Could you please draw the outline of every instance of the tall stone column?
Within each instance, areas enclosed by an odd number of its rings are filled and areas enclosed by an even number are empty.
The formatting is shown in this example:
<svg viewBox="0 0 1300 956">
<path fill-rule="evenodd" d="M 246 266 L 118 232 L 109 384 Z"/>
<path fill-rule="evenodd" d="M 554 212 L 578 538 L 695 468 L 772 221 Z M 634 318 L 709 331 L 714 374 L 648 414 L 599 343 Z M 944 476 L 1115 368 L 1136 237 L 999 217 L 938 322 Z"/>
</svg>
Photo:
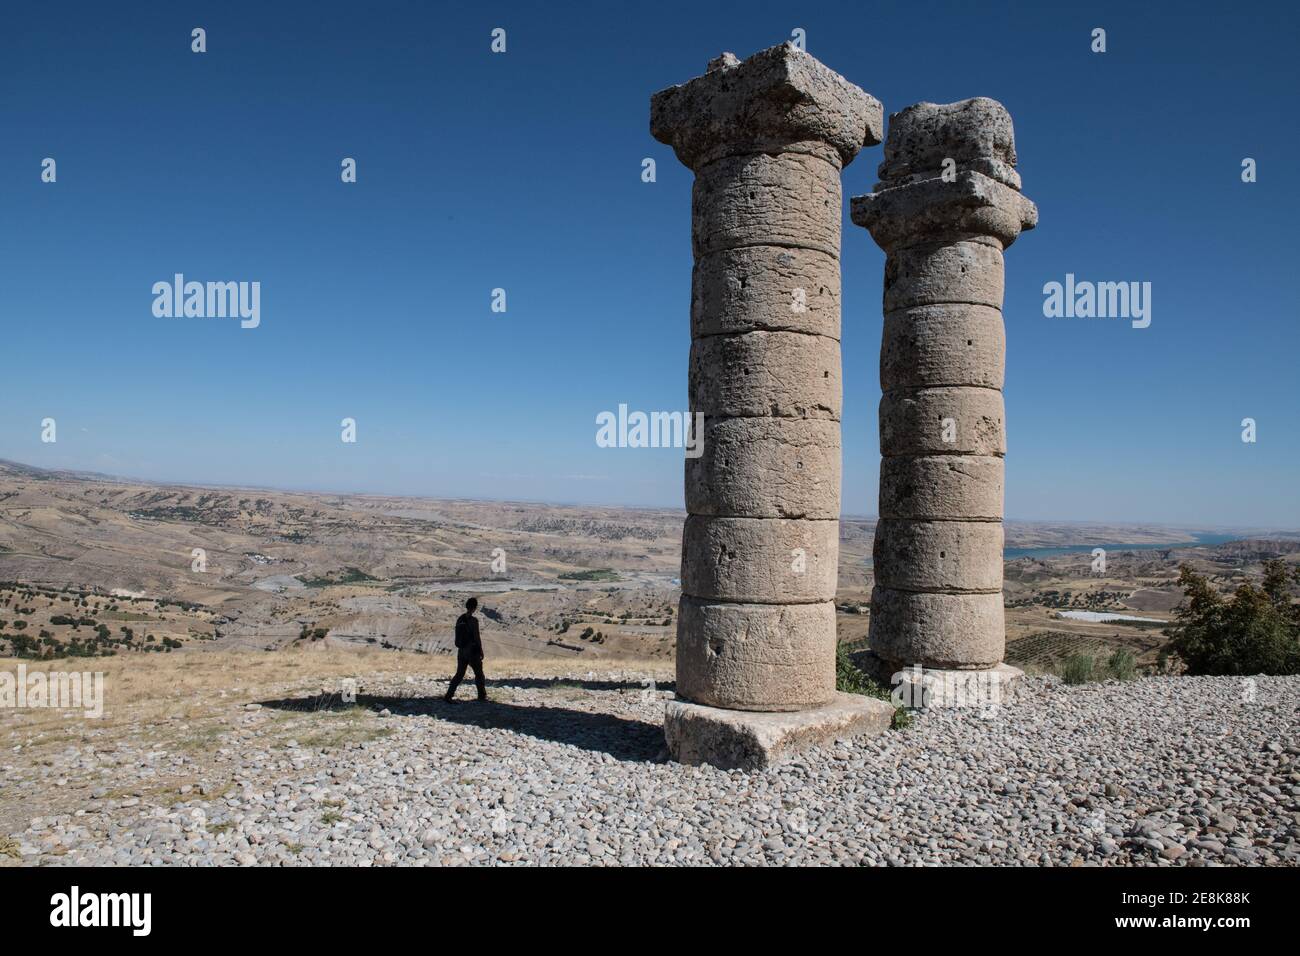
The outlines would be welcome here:
<svg viewBox="0 0 1300 956">
<path fill-rule="evenodd" d="M 664 721 L 671 754 L 684 762 L 734 766 L 763 766 L 793 748 L 879 720 L 877 709 L 854 709 L 835 692 L 835 611 L 840 503 L 840 308 L 841 170 L 865 144 L 879 143 L 883 119 L 881 103 L 793 46 L 784 44 L 741 61 L 726 53 L 710 63 L 706 75 L 653 95 L 650 132 L 695 173 L 692 203 L 693 271 L 689 384 L 691 410 L 704 415 L 702 456 L 687 460 L 680 610 L 677 637 L 677 695 Z"/>
<path fill-rule="evenodd" d="M 1003 560 L 1004 404 L 1003 252 L 1020 234 L 1037 223 L 1037 208 L 1021 194 L 1011 118 L 1001 104 L 983 97 L 945 105 L 922 103 L 892 115 L 875 192 L 852 199 L 852 216 L 886 252 L 880 410 L 881 477 L 869 643 L 889 671 L 921 665 L 926 670 L 999 670 L 1004 655 Z"/>
</svg>

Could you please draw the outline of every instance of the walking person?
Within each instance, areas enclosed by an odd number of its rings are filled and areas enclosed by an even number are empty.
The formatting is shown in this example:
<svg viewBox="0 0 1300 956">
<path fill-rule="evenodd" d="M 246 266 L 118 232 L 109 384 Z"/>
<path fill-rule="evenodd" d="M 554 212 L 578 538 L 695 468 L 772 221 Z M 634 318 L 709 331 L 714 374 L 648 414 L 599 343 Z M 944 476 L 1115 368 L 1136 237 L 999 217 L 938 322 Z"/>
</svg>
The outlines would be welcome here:
<svg viewBox="0 0 1300 956">
<path fill-rule="evenodd" d="M 455 645 L 457 649 L 457 670 L 451 681 L 445 698 L 447 702 L 453 702 L 455 693 L 465 675 L 467 667 L 473 670 L 478 693 L 478 701 L 487 701 L 483 665 L 483 649 L 480 636 L 478 620 L 474 615 L 478 605 L 477 599 L 471 596 L 466 603 L 466 612 L 457 619 L 455 626 Z"/>
</svg>

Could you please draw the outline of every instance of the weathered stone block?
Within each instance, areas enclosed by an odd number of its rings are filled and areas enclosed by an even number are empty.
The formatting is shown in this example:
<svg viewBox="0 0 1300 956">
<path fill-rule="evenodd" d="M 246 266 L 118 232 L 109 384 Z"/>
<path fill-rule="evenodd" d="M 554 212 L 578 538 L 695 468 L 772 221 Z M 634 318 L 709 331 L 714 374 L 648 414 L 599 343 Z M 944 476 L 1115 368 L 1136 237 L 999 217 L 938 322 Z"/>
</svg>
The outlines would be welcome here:
<svg viewBox="0 0 1300 956">
<path fill-rule="evenodd" d="M 1020 669 L 1000 663 L 988 668 L 953 669 L 919 665 L 898 669 L 888 669 L 887 684 L 902 706 L 922 710 L 945 709 L 977 709 L 988 714 L 1003 706 L 1011 703 L 1016 689 L 1024 675 Z"/>
<path fill-rule="evenodd" d="M 709 765 L 722 769 L 761 770 L 775 765 L 794 754 L 841 739 L 882 734 L 891 726 L 895 707 L 889 702 L 857 695 L 839 693 L 822 706 L 791 713 L 755 713 L 709 707 L 682 700 L 670 701 L 665 708 L 665 735 L 670 756 L 677 762 L 690 765 Z"/>
<path fill-rule="evenodd" d="M 1000 522 L 918 520 L 882 517 L 878 520 L 873 545 L 874 580 L 882 587 L 912 591 L 957 592 L 1000 592 L 1002 587 L 1003 530 Z"/>
<path fill-rule="evenodd" d="M 917 103 L 891 115 L 879 176 L 883 183 L 900 184 L 941 177 L 947 160 L 952 160 L 957 170 L 974 169 L 1019 191 L 1022 183 L 1014 168 L 1017 161 L 1011 117 L 1003 105 L 987 97 L 977 97 L 949 104 Z"/>
<path fill-rule="evenodd" d="M 881 453 L 886 456 L 946 454 L 1003 455 L 1006 451 L 1003 396 L 999 390 L 972 387 L 943 387 L 930 389 L 890 391 L 883 393 L 879 408 Z"/>
<path fill-rule="evenodd" d="M 838 520 L 718 517 L 690 514 L 684 523 L 681 585 L 684 594 L 700 599 L 771 604 L 803 603 L 833 600 L 836 591 L 838 552 Z"/>
<path fill-rule="evenodd" d="M 1004 487 L 1004 459 L 1000 457 L 968 455 L 937 455 L 910 457 L 885 457 L 881 463 L 879 499 L 879 513 L 881 517 L 921 519 L 962 519 L 1001 520 L 1003 513 Z"/>
<path fill-rule="evenodd" d="M 956 669 L 992 667 L 1002 660 L 1005 652 L 1005 624 L 1002 593 L 971 594 L 922 593 L 892 590 L 878 585 L 873 589 L 869 630 L 869 646 L 874 653 L 892 665 L 903 667 L 915 664 Z"/>
<path fill-rule="evenodd" d="M 839 423 L 823 419 L 757 418 L 706 419 L 701 457 L 686 460 L 686 509 L 692 515 L 801 518 L 838 520 L 840 513 L 841 456 Z"/>
<path fill-rule="evenodd" d="M 888 251 L 920 243 L 958 239 L 968 236 L 987 236 L 1000 243 L 1004 249 L 1012 244 L 1022 231 L 1034 228 L 1037 223 L 1037 207 L 1014 189 L 980 172 L 958 171 L 955 181 L 934 178 L 893 187 L 885 183 L 876 192 L 851 199 L 852 222 L 869 229 L 879 245 Z"/>
<path fill-rule="evenodd" d="M 692 410 L 710 417 L 778 417 L 839 419 L 842 405 L 840 347 L 835 339 L 789 332 L 758 331 L 739 335 L 712 336 L 695 340 L 691 347 L 688 384 Z"/>
<path fill-rule="evenodd" d="M 839 167 L 817 157 L 801 153 L 755 154 L 723 158 L 696 172 L 692 209 L 692 241 L 696 258 L 724 249 L 758 245 L 808 248 L 837 257 L 840 246 L 842 197 Z"/>
<path fill-rule="evenodd" d="M 846 166 L 864 145 L 878 144 L 883 134 L 883 108 L 879 101 L 789 43 L 758 52 L 742 62 L 726 54 L 714 61 L 705 75 L 655 94 L 651 100 L 651 136 L 673 147 L 681 163 L 695 170 L 720 156 L 757 152 L 780 152 L 795 144 L 817 144 Z"/>
<path fill-rule="evenodd" d="M 885 314 L 916 306 L 951 303 L 983 305 L 1001 310 L 1004 294 L 1004 263 L 1002 250 L 995 241 L 971 239 L 937 244 L 923 244 L 894 250 L 886 257 L 883 304 Z"/>
<path fill-rule="evenodd" d="M 970 668 L 958 669 L 914 664 L 906 666 L 883 660 L 871 650 L 851 652 L 850 658 L 855 666 L 889 689 L 894 703 L 912 709 L 977 708 L 986 715 L 1003 705 L 1012 703 L 1024 675 L 1023 671 L 1002 662 L 988 668 Z"/>
<path fill-rule="evenodd" d="M 759 331 L 791 331 L 840 338 L 840 265 L 837 258 L 821 251 L 780 246 L 752 246 L 709 253 L 697 261 L 693 272 L 691 318 L 692 337 Z"/>
<path fill-rule="evenodd" d="M 915 307 L 890 313 L 884 319 L 880 372 L 882 390 L 966 385 L 998 389 L 1003 388 L 1005 360 L 1005 334 L 1001 311 L 985 306 L 947 304 Z"/>
<path fill-rule="evenodd" d="M 793 710 L 825 704 L 835 692 L 835 606 L 831 601 L 809 604 L 767 604 L 712 602 L 683 596 L 679 603 L 676 673 L 678 696 L 705 705 L 745 710 Z"/>
</svg>

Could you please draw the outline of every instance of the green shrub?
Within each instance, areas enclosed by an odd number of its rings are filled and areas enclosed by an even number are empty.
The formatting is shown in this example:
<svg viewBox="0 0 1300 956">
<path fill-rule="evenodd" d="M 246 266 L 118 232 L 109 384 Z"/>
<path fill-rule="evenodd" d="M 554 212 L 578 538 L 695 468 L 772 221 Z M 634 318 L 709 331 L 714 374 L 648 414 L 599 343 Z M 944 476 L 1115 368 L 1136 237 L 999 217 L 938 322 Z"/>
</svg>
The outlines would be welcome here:
<svg viewBox="0 0 1300 956">
<path fill-rule="evenodd" d="M 839 644 L 836 649 L 836 689 L 841 692 L 861 695 L 892 702 L 891 691 L 863 672 L 852 662 L 847 645 Z M 894 730 L 906 729 L 912 722 L 912 715 L 905 707 L 896 706 L 891 725 Z"/>
<path fill-rule="evenodd" d="M 1106 669 L 1109 677 L 1122 681 L 1133 679 L 1136 675 L 1136 657 L 1128 648 L 1117 648 L 1106 661 Z"/>
<path fill-rule="evenodd" d="M 1090 655 L 1080 654 L 1074 654 L 1067 658 L 1062 665 L 1060 675 L 1065 684 L 1070 685 L 1082 684 L 1093 680 L 1094 660 Z"/>
<path fill-rule="evenodd" d="M 836 686 L 838 691 L 848 693 L 877 697 L 881 696 L 877 691 L 879 686 L 859 669 L 851 660 L 849 651 L 846 645 L 841 644 L 836 647 Z"/>
<path fill-rule="evenodd" d="M 1182 660 L 1189 675 L 1213 675 L 1294 674 L 1300 671 L 1300 606 L 1291 602 L 1290 591 L 1293 584 L 1300 581 L 1300 568 L 1289 568 L 1280 560 L 1266 561 L 1263 585 L 1241 584 L 1228 599 L 1221 597 L 1206 578 L 1183 565 L 1179 581 L 1189 602 L 1176 611 L 1176 626 L 1170 630 L 1170 647 Z"/>
</svg>

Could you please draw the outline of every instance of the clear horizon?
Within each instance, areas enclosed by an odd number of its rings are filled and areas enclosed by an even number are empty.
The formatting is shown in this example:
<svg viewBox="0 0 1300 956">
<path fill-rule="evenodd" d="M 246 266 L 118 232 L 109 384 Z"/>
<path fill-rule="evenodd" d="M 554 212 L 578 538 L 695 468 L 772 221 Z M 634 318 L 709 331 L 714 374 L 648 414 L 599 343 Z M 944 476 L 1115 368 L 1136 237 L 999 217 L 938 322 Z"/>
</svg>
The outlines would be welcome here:
<svg viewBox="0 0 1300 956">
<path fill-rule="evenodd" d="M 805 29 L 809 53 L 896 111 L 911 103 L 993 96 L 1012 113 L 1025 194 L 1039 205 L 1041 223 L 1007 252 L 1007 520 L 1235 528 L 1300 529 L 1300 412 L 1294 368 L 1300 340 L 1289 277 L 1299 185 L 1286 169 L 1300 148 L 1293 112 L 1295 8 L 1249 17 L 1208 4 L 1055 8 L 937 3 L 920 18 L 909 4 L 663 4 L 635 14 L 594 4 L 473 10 L 384 3 L 364 19 L 344 5 L 274 8 L 242 2 L 189 10 L 158 2 L 121 9 L 72 2 L 57 19 L 34 7 L 9 12 L 0 99 L 9 121 L 0 157 L 6 390 L 0 409 L 0 457 L 42 468 L 93 471 L 162 484 L 682 509 L 682 450 L 598 448 L 596 416 L 616 407 L 685 412 L 690 288 L 690 173 L 647 131 L 650 94 L 698 75 L 724 49 L 745 57 Z M 883 252 L 843 217 L 844 514 L 875 515 Z M 155 316 L 153 286 L 180 273 L 197 281 L 260 282 L 260 322 Z M 1077 281 L 1150 283 L 1151 323 L 1045 315 L 1045 286 Z M 869 147 L 843 173 L 844 200 L 871 190 L 882 149 Z M 1090 52 L 1092 28 L 1107 29 L 1107 53 Z M 207 30 L 207 53 L 190 52 L 193 27 Z M 490 52 L 493 28 L 507 29 L 507 52 Z M 356 419 L 358 441 L 340 442 L 342 419 Z M 357 160 L 357 183 L 340 181 L 343 158 Z M 57 160 L 57 182 L 40 181 L 45 157 Z M 57 443 L 40 441 L 44 419 L 57 421 Z M 1245 157 L 1257 161 L 1258 182 L 1241 181 Z M 507 290 L 507 312 L 490 311 L 495 288 Z M 656 160 L 656 182 L 641 182 L 642 159 Z M 1244 418 L 1257 421 L 1258 441 L 1241 441 Z"/>
<path fill-rule="evenodd" d="M 135 476 L 86 471 L 82 469 L 66 469 L 71 472 L 81 472 L 117 482 L 208 490 L 241 490 L 288 494 L 328 495 L 366 497 L 401 497 L 416 500 L 535 504 L 562 507 L 588 507 L 654 511 L 675 510 L 685 514 L 684 507 L 614 503 L 604 504 L 576 499 L 570 500 L 515 497 L 511 498 L 461 495 L 410 494 L 378 492 L 363 489 L 343 490 L 334 488 L 278 486 L 253 483 L 216 483 L 191 480 L 159 481 Z M 1008 515 L 1003 522 L 1017 524 L 1112 525 L 1119 527 L 1162 527 L 1193 531 L 1271 531 L 1300 534 L 1300 527 L 1186 522 L 1117 522 L 1106 519 L 1084 518 L 1041 518 L 1027 519 Z M 840 520 L 873 520 L 879 518 L 877 514 L 842 511 Z M 0 458 L 0 464 L 14 464 L 31 467 L 42 467 Z"/>
</svg>

